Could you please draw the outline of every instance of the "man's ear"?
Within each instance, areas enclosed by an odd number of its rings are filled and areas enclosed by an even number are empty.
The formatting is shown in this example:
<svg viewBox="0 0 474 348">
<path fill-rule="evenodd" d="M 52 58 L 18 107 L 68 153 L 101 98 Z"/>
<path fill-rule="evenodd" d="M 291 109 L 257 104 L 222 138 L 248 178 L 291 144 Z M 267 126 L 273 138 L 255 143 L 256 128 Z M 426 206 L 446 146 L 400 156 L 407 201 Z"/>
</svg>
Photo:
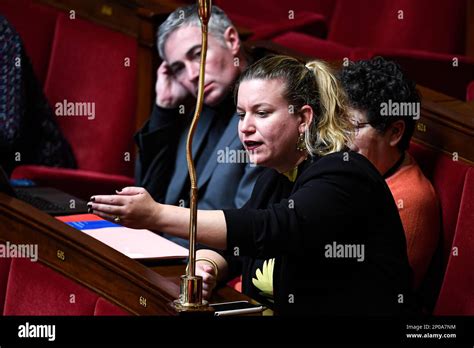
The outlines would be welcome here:
<svg viewBox="0 0 474 348">
<path fill-rule="evenodd" d="M 304 105 L 301 109 L 299 113 L 299 115 L 301 118 L 300 124 L 298 128 L 299 133 L 303 133 L 311 124 L 313 117 L 313 111 L 312 107 L 308 105 Z"/>
<path fill-rule="evenodd" d="M 395 147 L 401 140 L 403 136 L 405 129 L 405 122 L 402 120 L 398 120 L 393 123 L 390 126 L 388 130 L 388 134 L 389 138 L 388 138 L 390 146 Z"/>
<path fill-rule="evenodd" d="M 225 30 L 224 35 L 224 37 L 225 43 L 227 47 L 231 51 L 234 56 L 237 55 L 240 50 L 241 43 L 240 40 L 238 33 L 235 27 L 231 26 L 230 26 Z"/>
</svg>

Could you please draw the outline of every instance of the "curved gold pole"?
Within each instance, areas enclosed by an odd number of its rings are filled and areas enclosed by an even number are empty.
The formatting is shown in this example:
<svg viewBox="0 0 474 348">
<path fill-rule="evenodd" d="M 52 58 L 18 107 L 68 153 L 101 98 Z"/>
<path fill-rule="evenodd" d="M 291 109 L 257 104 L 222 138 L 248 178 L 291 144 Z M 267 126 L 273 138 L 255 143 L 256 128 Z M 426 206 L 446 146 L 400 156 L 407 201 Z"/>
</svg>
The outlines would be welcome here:
<svg viewBox="0 0 474 348">
<path fill-rule="evenodd" d="M 186 153 L 189 174 L 191 183 L 190 196 L 190 213 L 189 236 L 189 259 L 186 274 L 181 277 L 180 296 L 174 303 L 175 308 L 179 311 L 200 311 L 208 309 L 207 302 L 202 300 L 202 277 L 195 275 L 197 216 L 197 210 L 198 192 L 196 172 L 192 155 L 192 146 L 193 138 L 202 110 L 204 95 L 204 89 L 205 67 L 207 52 L 208 24 L 211 14 L 212 5 L 211 0 L 198 0 L 198 12 L 201 22 L 202 38 L 201 55 L 198 92 L 195 111 L 187 138 Z"/>
</svg>

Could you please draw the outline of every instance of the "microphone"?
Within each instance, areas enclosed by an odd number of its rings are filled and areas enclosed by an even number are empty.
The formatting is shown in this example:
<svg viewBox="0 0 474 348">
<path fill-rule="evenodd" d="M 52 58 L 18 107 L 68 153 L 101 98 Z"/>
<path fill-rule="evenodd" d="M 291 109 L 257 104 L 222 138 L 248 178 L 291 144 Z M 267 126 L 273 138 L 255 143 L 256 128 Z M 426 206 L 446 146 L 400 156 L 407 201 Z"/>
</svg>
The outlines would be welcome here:
<svg viewBox="0 0 474 348">
<path fill-rule="evenodd" d="M 195 275 L 196 257 L 196 240 L 197 218 L 197 209 L 198 193 L 197 180 L 194 162 L 192 156 L 192 144 L 193 138 L 202 110 L 204 95 L 204 87 L 205 67 L 207 52 L 208 28 L 208 23 L 211 15 L 212 5 L 211 0 L 198 0 L 198 14 L 201 22 L 202 42 L 200 66 L 199 81 L 195 112 L 190 127 L 187 138 L 186 149 L 186 155 L 189 175 L 191 183 L 190 196 L 190 212 L 189 235 L 189 255 L 188 264 L 186 270 L 186 275 L 182 275 L 180 280 L 180 293 L 179 298 L 173 302 L 174 309 L 179 312 L 206 312 L 213 311 L 206 301 L 202 299 L 202 277 Z"/>
</svg>

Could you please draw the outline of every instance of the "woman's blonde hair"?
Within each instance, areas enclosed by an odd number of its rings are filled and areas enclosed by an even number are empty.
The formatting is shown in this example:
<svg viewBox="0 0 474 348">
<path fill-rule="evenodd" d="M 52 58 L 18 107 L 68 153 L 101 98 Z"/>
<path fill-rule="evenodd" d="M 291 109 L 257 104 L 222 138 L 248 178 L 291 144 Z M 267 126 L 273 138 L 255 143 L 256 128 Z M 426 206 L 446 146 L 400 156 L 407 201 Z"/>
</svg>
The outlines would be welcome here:
<svg viewBox="0 0 474 348">
<path fill-rule="evenodd" d="M 305 145 L 309 154 L 322 156 L 334 152 L 343 150 L 349 142 L 353 127 L 348 118 L 346 110 L 346 96 L 338 81 L 327 64 L 316 60 L 305 64 L 292 57 L 278 55 L 265 57 L 248 67 L 241 75 L 236 85 L 235 96 L 237 96 L 239 86 L 242 81 L 254 79 L 262 79 L 266 80 L 281 79 L 286 85 L 284 96 L 296 114 L 305 104 L 313 108 L 313 121 L 305 130 Z"/>
</svg>

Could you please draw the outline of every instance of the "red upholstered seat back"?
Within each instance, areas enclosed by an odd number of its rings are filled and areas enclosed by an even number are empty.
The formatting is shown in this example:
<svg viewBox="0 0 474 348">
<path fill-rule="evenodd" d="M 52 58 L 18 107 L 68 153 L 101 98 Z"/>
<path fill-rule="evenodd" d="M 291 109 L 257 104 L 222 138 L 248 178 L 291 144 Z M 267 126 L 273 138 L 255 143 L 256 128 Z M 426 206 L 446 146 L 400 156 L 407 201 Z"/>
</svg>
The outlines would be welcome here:
<svg viewBox="0 0 474 348">
<path fill-rule="evenodd" d="M 289 20 L 289 11 L 293 11 L 295 18 L 304 12 L 316 13 L 325 16 L 328 24 L 332 16 L 336 1 L 332 0 L 294 0 L 290 2 L 286 0 L 274 0 L 270 2 L 263 0 L 242 0 L 238 1 L 232 0 L 215 0 L 214 3 L 226 12 L 230 19 L 236 22 L 233 24 L 247 26 L 250 28 L 262 24 L 262 22 L 274 23 L 278 25 Z"/>
<path fill-rule="evenodd" d="M 297 0 L 290 2 L 283 0 L 275 0 L 270 3 L 263 0 L 244 0 L 237 2 L 229 0 L 216 0 L 215 4 L 223 9 L 235 25 L 250 29 L 253 34 L 251 40 L 259 40 L 271 38 L 281 33 L 289 31 L 301 31 L 317 37 L 325 37 L 327 34 L 327 27 L 331 17 L 336 2 L 332 0 Z"/>
<path fill-rule="evenodd" d="M 0 0 L 0 13 L 6 17 L 19 34 L 24 43 L 26 51 L 32 62 L 35 73 L 41 84 L 44 84 L 48 69 L 51 51 L 53 36 L 59 12 L 53 8 L 34 3 L 30 0 Z"/>
<path fill-rule="evenodd" d="M 470 82 L 467 88 L 466 95 L 466 100 L 469 101 L 474 101 L 474 80 Z"/>
<path fill-rule="evenodd" d="M 96 303 L 95 309 L 94 312 L 94 316 L 126 316 L 131 315 L 120 308 L 113 304 L 107 300 L 101 297 L 99 297 Z"/>
<path fill-rule="evenodd" d="M 7 258 L 0 258 L 0 313 L 3 313 L 6 292 L 8 281 L 8 275 L 9 277 L 11 259 Z"/>
<path fill-rule="evenodd" d="M 362 48 L 353 50 L 353 57 L 355 60 L 371 58 L 375 56 L 382 56 L 388 59 L 393 60 L 400 64 L 407 76 L 421 85 L 457 98 L 463 101 L 466 97 L 466 91 L 470 82 L 474 77 L 474 58 L 459 55 L 443 54 L 422 51 L 394 49 L 379 49 L 375 48 L 367 49 Z"/>
<path fill-rule="evenodd" d="M 112 174 L 133 175 L 133 161 L 127 157 L 132 155 L 133 143 L 133 135 L 135 126 L 137 58 L 137 42 L 133 38 L 80 19 L 71 19 L 64 14 L 59 14 L 52 48 L 50 66 L 45 86 L 45 92 L 57 116 L 59 104 L 70 103 L 88 103 L 84 105 L 95 107 L 95 116 L 62 116 L 57 119 L 66 137 L 71 144 L 80 169 Z M 82 111 L 82 115 L 88 114 L 83 110 L 75 110 Z"/>
<path fill-rule="evenodd" d="M 438 196 L 441 208 L 442 228 L 443 256 L 444 264 L 446 264 L 449 257 L 450 252 L 456 227 L 466 174 L 470 167 L 466 164 L 454 160 L 448 155 L 428 148 L 419 144 L 412 142 L 409 150 L 421 168 L 425 175 L 431 182 Z"/>
<path fill-rule="evenodd" d="M 28 259 L 18 258 L 11 259 L 3 258 L 0 262 L 0 305 L 3 315 L 129 315 L 125 311 L 94 293 L 90 290 L 38 262 L 32 262 Z"/>
<path fill-rule="evenodd" d="M 418 292 L 420 304 L 427 313 L 433 312 L 438 299 L 443 281 L 444 274 L 448 275 L 449 270 L 448 261 L 452 259 L 452 247 L 458 245 L 456 239 L 459 233 L 459 222 L 464 209 L 466 182 L 468 171 L 472 171 L 472 168 L 466 164 L 453 160 L 453 157 L 431 149 L 422 145 L 412 142 L 409 150 L 412 155 L 420 166 L 424 173 L 431 182 L 437 194 L 441 206 L 442 231 L 440 243 L 434 255 L 424 280 Z M 474 249 L 471 248 L 469 253 L 474 255 Z M 472 225 L 473 221 L 472 215 L 470 220 Z M 462 248 L 463 252 L 467 250 Z"/>
<path fill-rule="evenodd" d="M 6 294 L 4 310 L 3 315 L 91 315 L 94 311 L 95 306 L 98 296 L 89 290 L 80 286 L 47 267 L 37 262 L 32 262 L 27 259 L 12 259 Z"/>
<path fill-rule="evenodd" d="M 291 49 L 308 56 L 329 61 L 341 59 L 345 57 L 351 58 L 352 48 L 342 45 L 332 41 L 316 38 L 304 33 L 294 32 L 289 32 L 277 36 L 271 40 L 278 44 Z"/>
<path fill-rule="evenodd" d="M 474 272 L 473 274 L 474 261 L 474 168 L 471 167 L 467 174 L 461 200 L 461 204 L 453 244 L 453 248 L 457 248 L 456 252 L 451 254 L 447 267 L 443 283 L 436 306 L 434 313 L 437 315 L 474 315 Z"/>
<path fill-rule="evenodd" d="M 401 48 L 450 53 L 463 53 L 465 48 L 466 0 L 455 1 L 445 0 L 436 1 L 428 0 L 375 0 L 338 0 L 331 22 L 328 39 L 348 46 L 357 47 Z M 402 13 L 403 19 L 398 18 Z"/>
</svg>

